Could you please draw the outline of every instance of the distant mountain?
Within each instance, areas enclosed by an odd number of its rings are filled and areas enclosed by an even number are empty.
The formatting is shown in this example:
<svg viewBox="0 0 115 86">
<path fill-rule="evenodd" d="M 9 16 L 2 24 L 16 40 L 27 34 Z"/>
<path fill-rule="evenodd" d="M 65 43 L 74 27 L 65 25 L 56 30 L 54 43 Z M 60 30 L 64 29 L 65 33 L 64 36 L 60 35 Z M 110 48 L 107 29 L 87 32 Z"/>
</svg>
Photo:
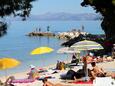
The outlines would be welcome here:
<svg viewBox="0 0 115 86">
<path fill-rule="evenodd" d="M 102 19 L 102 16 L 98 14 L 90 13 L 81 13 L 83 14 L 79 13 L 81 14 L 73 13 L 66 13 L 62 12 L 60 13 L 47 13 L 39 15 L 30 15 L 30 17 L 26 20 L 98 20 Z M 15 18 L 15 20 L 22 20 L 19 18 Z"/>
</svg>

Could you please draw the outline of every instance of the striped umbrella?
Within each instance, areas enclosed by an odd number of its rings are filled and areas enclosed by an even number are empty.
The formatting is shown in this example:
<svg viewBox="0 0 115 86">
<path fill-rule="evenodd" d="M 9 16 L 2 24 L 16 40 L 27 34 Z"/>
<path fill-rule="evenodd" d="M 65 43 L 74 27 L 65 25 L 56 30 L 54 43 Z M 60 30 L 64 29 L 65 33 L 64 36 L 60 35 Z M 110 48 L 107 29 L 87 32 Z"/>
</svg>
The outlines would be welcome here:
<svg viewBox="0 0 115 86">
<path fill-rule="evenodd" d="M 76 43 L 71 46 L 71 47 L 75 48 L 75 49 L 80 51 L 84 50 L 88 50 L 99 49 L 103 49 L 102 45 L 94 41 L 84 40 L 85 41 L 81 41 Z"/>
</svg>

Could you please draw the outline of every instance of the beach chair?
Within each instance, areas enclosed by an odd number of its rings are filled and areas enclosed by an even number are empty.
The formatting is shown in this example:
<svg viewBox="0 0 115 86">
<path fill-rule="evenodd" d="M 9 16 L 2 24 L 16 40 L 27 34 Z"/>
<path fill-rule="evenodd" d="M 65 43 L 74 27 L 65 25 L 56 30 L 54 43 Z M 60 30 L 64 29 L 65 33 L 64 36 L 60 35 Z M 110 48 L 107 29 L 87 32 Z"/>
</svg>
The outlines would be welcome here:
<svg viewBox="0 0 115 86">
<path fill-rule="evenodd" d="M 95 81 L 94 79 L 93 82 L 93 86 L 115 86 L 115 80 L 114 80 L 110 77 L 96 77 Z"/>
</svg>

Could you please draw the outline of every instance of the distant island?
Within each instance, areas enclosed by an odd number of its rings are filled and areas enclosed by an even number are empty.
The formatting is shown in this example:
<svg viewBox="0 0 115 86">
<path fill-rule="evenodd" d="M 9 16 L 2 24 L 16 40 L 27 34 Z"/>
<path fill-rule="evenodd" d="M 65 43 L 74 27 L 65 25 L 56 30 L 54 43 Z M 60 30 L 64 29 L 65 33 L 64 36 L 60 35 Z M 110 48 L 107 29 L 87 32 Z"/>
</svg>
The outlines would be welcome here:
<svg viewBox="0 0 115 86">
<path fill-rule="evenodd" d="M 98 14 L 94 13 L 78 13 L 80 14 L 76 13 L 69 13 L 61 12 L 59 13 L 48 13 L 37 15 L 29 15 L 31 16 L 26 19 L 29 20 L 77 20 L 75 21 L 84 20 L 101 20 L 102 18 L 102 16 Z M 15 18 L 11 17 L 7 19 L 16 20 L 21 20 L 21 18 L 17 17 Z"/>
</svg>

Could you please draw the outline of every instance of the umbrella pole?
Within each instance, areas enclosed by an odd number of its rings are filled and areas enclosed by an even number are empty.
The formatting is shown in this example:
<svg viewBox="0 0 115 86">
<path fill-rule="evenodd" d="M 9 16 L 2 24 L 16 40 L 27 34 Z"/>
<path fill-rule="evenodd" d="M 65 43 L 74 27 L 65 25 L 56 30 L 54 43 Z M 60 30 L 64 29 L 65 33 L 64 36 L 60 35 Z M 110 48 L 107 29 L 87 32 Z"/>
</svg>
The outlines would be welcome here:
<svg viewBox="0 0 115 86">
<path fill-rule="evenodd" d="M 7 79 L 7 74 L 8 76 L 7 71 L 7 70 L 6 68 L 5 75 L 5 79 Z"/>
</svg>

